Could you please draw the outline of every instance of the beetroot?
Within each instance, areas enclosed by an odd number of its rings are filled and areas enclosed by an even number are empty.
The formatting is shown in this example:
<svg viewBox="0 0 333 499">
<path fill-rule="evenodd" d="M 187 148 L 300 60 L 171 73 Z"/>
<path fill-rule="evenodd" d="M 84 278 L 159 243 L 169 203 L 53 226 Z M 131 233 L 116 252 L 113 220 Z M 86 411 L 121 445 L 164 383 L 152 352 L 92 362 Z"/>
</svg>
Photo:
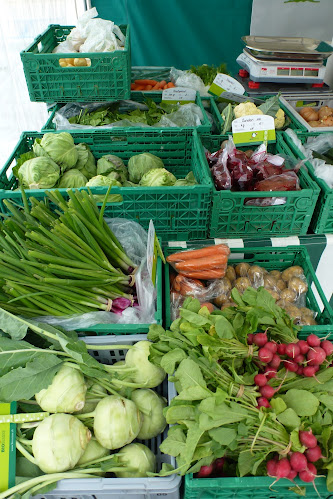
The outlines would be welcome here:
<svg viewBox="0 0 333 499">
<path fill-rule="evenodd" d="M 267 384 L 267 385 L 260 387 L 259 392 L 260 390 L 261 395 L 267 399 L 269 399 L 273 397 L 274 396 L 275 390 L 274 388 Z"/>
<path fill-rule="evenodd" d="M 278 344 L 277 347 L 277 353 L 280 355 L 285 355 L 286 345 L 287 344 Z"/>
<path fill-rule="evenodd" d="M 277 344 L 275 342 L 269 341 L 265 344 L 265 348 L 268 348 L 274 355 L 277 351 Z"/>
<path fill-rule="evenodd" d="M 201 467 L 198 473 L 197 472 L 197 477 L 199 478 L 203 478 L 208 477 L 212 474 L 213 470 L 213 464 L 206 466 L 201 466 Z"/>
<path fill-rule="evenodd" d="M 258 352 L 258 356 L 261 361 L 265 363 L 270 363 L 273 357 L 273 353 L 270 350 L 265 347 L 261 347 Z"/>
<path fill-rule="evenodd" d="M 298 345 L 300 349 L 300 353 L 304 355 L 308 352 L 310 347 L 308 343 L 304 340 L 299 340 L 297 344 Z"/>
<path fill-rule="evenodd" d="M 265 333 L 258 333 L 254 335 L 253 339 L 253 343 L 259 347 L 263 347 L 267 342 L 267 334 Z"/>
<path fill-rule="evenodd" d="M 269 366 L 275 369 L 278 369 L 280 365 L 281 361 L 281 359 L 279 355 L 278 354 L 274 354 L 272 359 L 270 363 L 269 362 Z"/>
<path fill-rule="evenodd" d="M 321 458 L 322 456 L 321 450 L 319 446 L 317 444 L 315 447 L 311 448 L 308 449 L 305 453 L 307 460 L 312 463 L 313 462 L 315 462 Z"/>
<path fill-rule="evenodd" d="M 271 407 L 269 403 L 268 399 L 263 396 L 257 399 L 258 404 L 258 408 L 262 407 L 266 407 L 267 408 Z"/>
<path fill-rule="evenodd" d="M 326 359 L 326 355 L 325 350 L 320 347 L 314 347 L 309 350 L 309 351 L 307 355 L 308 365 L 310 366 L 317 365 L 321 365 L 324 361 Z"/>
<path fill-rule="evenodd" d="M 315 467 L 312 463 L 308 463 L 308 467 L 307 470 L 305 470 L 299 473 L 299 478 L 303 481 L 308 483 L 313 482 L 316 477 L 317 473 L 317 469 Z"/>
<path fill-rule="evenodd" d="M 293 359 L 300 354 L 300 347 L 295 343 L 291 343 L 286 346 L 285 354 L 289 357 Z"/>
<path fill-rule="evenodd" d="M 307 469 L 307 459 L 305 455 L 300 452 L 295 452 L 291 455 L 290 462 L 291 466 L 294 471 L 299 472 L 304 470 Z"/>
<path fill-rule="evenodd" d="M 254 378 L 254 382 L 257 386 L 261 387 L 266 385 L 267 383 L 267 379 L 265 375 L 263 374 L 257 374 Z"/>
<path fill-rule="evenodd" d="M 309 431 L 300 431 L 299 433 L 299 437 L 301 444 L 308 448 L 313 448 L 317 446 L 317 438 L 313 435 L 311 430 Z"/>
<path fill-rule="evenodd" d="M 325 352 L 327 356 L 329 356 L 333 354 L 333 345 L 331 341 L 327 340 L 323 340 L 320 344 L 320 346 Z"/>
<path fill-rule="evenodd" d="M 310 334 L 307 338 L 307 342 L 310 347 L 316 347 L 320 346 L 320 339 L 314 334 Z"/>
</svg>

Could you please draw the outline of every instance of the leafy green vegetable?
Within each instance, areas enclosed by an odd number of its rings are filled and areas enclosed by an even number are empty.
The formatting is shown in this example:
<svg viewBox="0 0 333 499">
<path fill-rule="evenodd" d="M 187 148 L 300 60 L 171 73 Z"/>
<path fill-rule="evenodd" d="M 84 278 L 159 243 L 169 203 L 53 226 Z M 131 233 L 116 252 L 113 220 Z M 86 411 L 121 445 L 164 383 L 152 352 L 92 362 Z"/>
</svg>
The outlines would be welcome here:
<svg viewBox="0 0 333 499">
<path fill-rule="evenodd" d="M 283 399 L 289 408 L 293 409 L 298 416 L 311 416 L 315 414 L 319 405 L 319 399 L 311 393 L 304 390 L 289 389 L 286 394 L 282 396 Z"/>
<path fill-rule="evenodd" d="M 275 117 L 276 114 L 280 107 L 279 101 L 280 93 L 276 95 L 271 97 L 258 107 L 263 113 L 264 115 L 268 115 L 274 117 Z"/>
<path fill-rule="evenodd" d="M 87 179 L 83 174 L 82 172 L 75 168 L 69 170 L 64 173 L 60 180 L 58 187 L 61 188 L 76 188 L 83 187 L 87 184 L 88 180 Z"/>
<path fill-rule="evenodd" d="M 222 110 L 221 115 L 224 121 L 221 133 L 224 134 L 231 130 L 232 126 L 232 122 L 234 117 L 233 111 L 233 107 L 231 103 L 230 103 Z"/>
<path fill-rule="evenodd" d="M 163 161 L 155 155 L 147 152 L 135 155 L 130 158 L 128 162 L 128 166 L 129 180 L 134 183 L 139 183 L 142 178 L 145 174 L 151 170 L 155 169 L 163 169 L 164 165 Z"/>
<path fill-rule="evenodd" d="M 173 186 L 177 180 L 175 176 L 164 168 L 157 168 L 147 171 L 142 177 L 139 183 L 140 186 L 152 187 Z"/>
<path fill-rule="evenodd" d="M 23 187 L 30 189 L 46 189 L 54 187 L 58 180 L 60 175 L 60 168 L 52 159 L 45 157 L 35 157 L 35 158 L 25 161 L 18 170 L 17 175 L 19 180 Z"/>
<path fill-rule="evenodd" d="M 200 66 L 193 66 L 193 64 L 190 68 L 190 72 L 195 74 L 200 77 L 206 86 L 211 85 L 217 74 L 220 73 L 228 74 L 227 68 L 226 64 L 223 63 L 216 67 L 213 65 L 209 66 L 209 65 L 204 64 Z"/>
</svg>

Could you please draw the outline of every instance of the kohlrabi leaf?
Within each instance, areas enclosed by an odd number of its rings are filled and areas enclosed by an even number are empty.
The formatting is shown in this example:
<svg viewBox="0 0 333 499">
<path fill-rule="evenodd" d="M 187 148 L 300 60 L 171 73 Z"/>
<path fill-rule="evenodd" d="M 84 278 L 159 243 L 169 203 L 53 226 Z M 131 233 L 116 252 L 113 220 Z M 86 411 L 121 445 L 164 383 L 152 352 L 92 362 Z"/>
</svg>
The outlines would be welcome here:
<svg viewBox="0 0 333 499">
<path fill-rule="evenodd" d="M 279 101 L 280 93 L 276 95 L 271 97 L 258 107 L 263 113 L 264 115 L 268 115 L 274 117 L 275 117 L 276 114 L 280 107 Z"/>
<path fill-rule="evenodd" d="M 2 376 L 13 369 L 20 367 L 24 367 L 26 363 L 30 361 L 35 357 L 41 354 L 29 344 L 22 340 L 18 341 L 3 337 L 0 337 L 0 376 Z"/>
</svg>

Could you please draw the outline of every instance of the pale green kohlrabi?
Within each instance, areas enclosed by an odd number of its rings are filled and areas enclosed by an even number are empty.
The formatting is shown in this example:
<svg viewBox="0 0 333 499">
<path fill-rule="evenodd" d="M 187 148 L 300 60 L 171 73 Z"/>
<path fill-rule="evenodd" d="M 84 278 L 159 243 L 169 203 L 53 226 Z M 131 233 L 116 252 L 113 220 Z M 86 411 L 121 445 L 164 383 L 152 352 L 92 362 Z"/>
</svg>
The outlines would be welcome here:
<svg viewBox="0 0 333 499">
<path fill-rule="evenodd" d="M 84 187 L 88 181 L 88 180 L 82 173 L 82 172 L 75 168 L 67 171 L 63 174 L 61 178 L 59 183 L 58 188 L 75 188 Z"/>
<path fill-rule="evenodd" d="M 134 368 L 135 372 L 131 376 L 132 381 L 139 386 L 147 388 L 152 388 L 156 387 L 162 383 L 166 376 L 165 371 L 160 367 L 153 365 L 148 359 L 150 352 L 150 348 L 151 342 L 143 340 L 136 343 L 128 350 L 125 359 L 126 366 Z"/>
<path fill-rule="evenodd" d="M 46 189 L 54 187 L 58 180 L 60 175 L 60 168 L 51 158 L 43 157 L 37 157 L 26 161 L 21 165 L 17 173 L 19 181 L 23 187 L 31 189 Z"/>
<path fill-rule="evenodd" d="M 142 415 L 134 402 L 120 396 L 112 395 L 100 401 L 97 406 L 94 413 L 94 434 L 99 443 L 104 447 L 111 450 L 120 448 L 127 444 L 131 443 L 137 436 L 140 430 L 142 423 Z"/>
<path fill-rule="evenodd" d="M 42 139 L 36 139 L 33 149 L 37 156 L 47 155 L 61 167 L 62 171 L 72 168 L 75 166 L 78 160 L 78 151 L 74 143 L 73 137 L 68 132 L 54 133 L 45 133 Z"/>
<path fill-rule="evenodd" d="M 78 152 L 78 159 L 75 168 L 79 170 L 88 180 L 96 175 L 96 162 L 94 157 L 88 145 L 84 143 L 80 143 L 75 146 Z"/>
<path fill-rule="evenodd" d="M 53 379 L 51 384 L 46 388 L 35 394 L 36 401 L 44 411 L 55 413 L 72 413 L 81 410 L 84 406 L 87 387 L 82 373 L 78 370 L 68 366 L 62 365 L 60 369 Z"/>
<path fill-rule="evenodd" d="M 154 187 L 165 186 L 173 186 L 178 179 L 170 172 L 163 168 L 159 168 L 157 169 L 153 169 L 144 174 L 139 182 L 140 186 Z"/>
<path fill-rule="evenodd" d="M 146 477 L 148 472 L 154 473 L 156 469 L 156 458 L 152 451 L 146 446 L 140 443 L 135 443 L 126 446 L 119 451 L 117 455 L 119 462 L 124 465 L 129 469 L 125 471 L 115 471 L 116 476 L 119 478 L 129 478 Z"/>
<path fill-rule="evenodd" d="M 92 412 L 100 401 L 103 398 L 107 396 L 107 392 L 105 388 L 98 384 L 90 381 L 86 380 L 87 387 L 88 387 L 85 398 L 85 403 L 82 409 L 78 411 L 75 411 L 75 414 L 84 414 Z"/>
<path fill-rule="evenodd" d="M 89 441 L 84 453 L 79 460 L 77 464 L 79 466 L 91 461 L 104 457 L 110 454 L 110 453 L 109 449 L 104 448 L 95 438 L 91 438 L 91 440 Z"/>
<path fill-rule="evenodd" d="M 128 162 L 128 166 L 129 180 L 134 183 L 139 183 L 144 174 L 153 169 L 164 168 L 164 164 L 162 160 L 158 157 L 150 153 L 143 153 L 131 157 Z"/>
<path fill-rule="evenodd" d="M 167 405 L 166 400 L 151 389 L 136 389 L 131 396 L 131 400 L 136 404 L 143 416 L 143 422 L 137 438 L 141 440 L 145 440 L 153 438 L 163 432 L 166 426 L 166 420 L 163 414 L 163 410 Z"/>
<path fill-rule="evenodd" d="M 128 173 L 127 169 L 122 160 L 122 159 L 114 155 L 106 155 L 97 160 L 97 175 L 108 175 L 112 172 L 116 172 L 121 183 L 125 182 L 128 178 Z"/>
<path fill-rule="evenodd" d="M 54 414 L 44 419 L 37 427 L 34 433 L 32 441 L 32 451 L 37 464 L 44 473 L 58 473 L 73 469 L 83 454 L 91 437 L 91 433 L 86 426 L 73 415 L 65 414 Z"/>
</svg>

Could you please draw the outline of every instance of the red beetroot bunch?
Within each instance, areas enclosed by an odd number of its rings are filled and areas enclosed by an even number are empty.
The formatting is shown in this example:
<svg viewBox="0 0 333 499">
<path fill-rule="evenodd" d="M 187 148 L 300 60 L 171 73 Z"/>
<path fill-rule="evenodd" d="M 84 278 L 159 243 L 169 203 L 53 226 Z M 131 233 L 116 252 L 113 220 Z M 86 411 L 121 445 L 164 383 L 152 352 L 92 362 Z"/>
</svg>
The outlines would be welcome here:
<svg viewBox="0 0 333 499">
<path fill-rule="evenodd" d="M 317 475 L 317 470 L 313 463 L 319 460 L 322 456 L 321 450 L 318 445 L 317 440 L 310 429 L 310 431 L 300 431 L 299 434 L 300 441 L 307 449 L 304 454 L 300 452 L 295 452 L 291 454 L 289 459 L 285 457 L 279 460 L 277 455 L 274 459 L 269 460 L 266 465 L 267 473 L 270 476 L 274 477 L 278 480 L 282 478 L 286 478 L 290 480 L 294 480 L 298 474 L 298 477 L 304 482 L 313 482 Z"/>
</svg>

